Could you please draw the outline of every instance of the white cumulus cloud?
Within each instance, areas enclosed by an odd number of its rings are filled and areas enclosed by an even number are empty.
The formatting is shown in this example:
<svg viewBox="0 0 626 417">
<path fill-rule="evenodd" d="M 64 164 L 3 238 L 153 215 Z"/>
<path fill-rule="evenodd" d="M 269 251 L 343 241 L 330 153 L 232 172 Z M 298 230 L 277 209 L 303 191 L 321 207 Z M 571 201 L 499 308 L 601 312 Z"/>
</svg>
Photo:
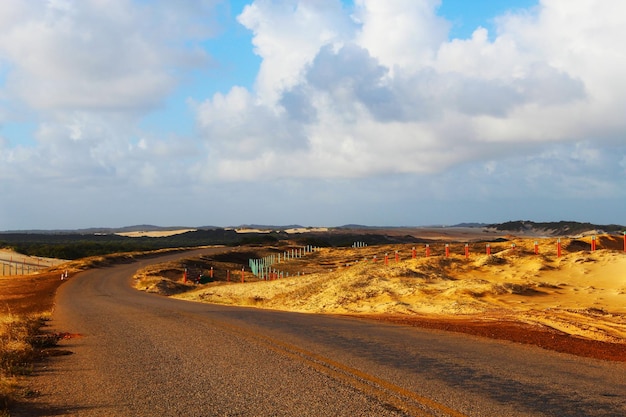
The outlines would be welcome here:
<svg viewBox="0 0 626 417">
<path fill-rule="evenodd" d="M 564 146 L 569 150 L 588 142 L 589 149 L 617 145 L 616 139 L 626 128 L 626 120 L 622 115 L 626 97 L 626 52 L 617 41 L 626 22 L 626 5 L 616 0 L 598 3 L 586 0 L 543 0 L 535 7 L 497 17 L 495 34 L 477 27 L 470 39 L 448 39 L 449 23 L 437 15 L 439 0 L 393 1 L 357 0 L 349 11 L 337 1 L 257 0 L 246 8 L 238 20 L 252 32 L 256 52 L 263 59 L 254 91 L 236 87 L 226 94 L 219 94 L 198 105 L 198 123 L 217 164 L 226 167 L 215 174 L 224 178 L 251 180 L 262 177 L 354 178 L 388 174 L 432 174 L 473 162 L 487 164 L 497 158 L 543 159 L 542 154 L 551 146 Z M 523 176 L 524 163 L 516 167 Z"/>
</svg>

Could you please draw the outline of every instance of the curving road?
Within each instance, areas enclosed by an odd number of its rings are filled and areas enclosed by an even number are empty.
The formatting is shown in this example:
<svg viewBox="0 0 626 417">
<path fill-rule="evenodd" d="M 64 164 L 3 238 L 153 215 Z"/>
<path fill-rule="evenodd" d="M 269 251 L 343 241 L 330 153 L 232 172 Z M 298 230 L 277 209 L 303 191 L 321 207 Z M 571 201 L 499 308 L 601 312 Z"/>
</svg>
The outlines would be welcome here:
<svg viewBox="0 0 626 417">
<path fill-rule="evenodd" d="M 83 335 L 61 342 L 61 348 L 74 354 L 52 358 L 36 368 L 32 381 L 33 400 L 14 409 L 12 416 L 412 416 L 626 416 L 626 365 L 575 357 L 511 343 L 343 317 L 298 314 L 184 302 L 131 290 L 128 282 L 135 271 L 148 264 L 192 255 L 187 252 L 82 273 L 59 288 L 53 321 L 54 329 Z M 205 249 L 197 253 L 224 249 Z"/>
</svg>

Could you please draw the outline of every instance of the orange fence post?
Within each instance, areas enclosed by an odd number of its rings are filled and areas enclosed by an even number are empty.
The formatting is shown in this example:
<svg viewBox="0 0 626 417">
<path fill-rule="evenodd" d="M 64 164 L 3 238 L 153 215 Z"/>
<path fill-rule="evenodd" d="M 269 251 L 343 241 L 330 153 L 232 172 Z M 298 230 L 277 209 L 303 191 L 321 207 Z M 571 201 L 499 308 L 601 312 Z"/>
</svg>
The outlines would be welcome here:
<svg viewBox="0 0 626 417">
<path fill-rule="evenodd" d="M 412 258 L 415 259 L 417 255 L 416 250 L 416 249 L 414 246 L 412 249 Z"/>
<path fill-rule="evenodd" d="M 488 256 L 491 255 L 491 247 L 489 243 L 487 243 L 486 246 L 486 253 Z"/>
<path fill-rule="evenodd" d="M 561 240 L 559 239 L 561 238 L 557 239 L 557 257 L 561 257 L 562 251 L 561 244 Z"/>
<path fill-rule="evenodd" d="M 591 245 L 591 250 L 592 252 L 596 250 L 596 236 L 592 236 Z"/>
<path fill-rule="evenodd" d="M 468 259 L 469 259 L 469 246 L 466 242 L 465 247 L 465 258 Z"/>
<path fill-rule="evenodd" d="M 449 244 L 446 243 L 445 246 L 445 256 L 448 257 L 450 256 L 450 253 Z"/>
<path fill-rule="evenodd" d="M 539 251 L 538 241 L 535 241 L 534 244 L 534 251 L 535 255 L 538 255 Z"/>
<path fill-rule="evenodd" d="M 210 278 L 213 278 L 214 275 L 214 271 L 212 266 L 210 269 Z"/>
<path fill-rule="evenodd" d="M 426 244 L 426 257 L 429 257 L 430 255 L 430 248 L 429 244 Z M 626 237 L 625 238 L 625 243 L 626 241 Z M 624 235 L 626 236 L 626 234 Z M 626 243 L 625 244 L 626 246 Z"/>
<path fill-rule="evenodd" d="M 386 252 L 384 259 L 384 264 L 387 265 L 388 265 L 388 255 Z"/>
<path fill-rule="evenodd" d="M 244 283 L 244 269 L 242 266 L 241 273 L 241 282 Z"/>
</svg>

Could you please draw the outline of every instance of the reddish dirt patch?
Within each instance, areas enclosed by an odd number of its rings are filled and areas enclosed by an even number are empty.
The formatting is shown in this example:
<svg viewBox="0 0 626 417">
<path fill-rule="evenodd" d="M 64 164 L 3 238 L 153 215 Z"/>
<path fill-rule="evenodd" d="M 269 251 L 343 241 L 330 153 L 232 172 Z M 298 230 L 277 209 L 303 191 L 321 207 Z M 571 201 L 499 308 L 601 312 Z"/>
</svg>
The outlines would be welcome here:
<svg viewBox="0 0 626 417">
<path fill-rule="evenodd" d="M 52 310 L 52 309 L 57 288 L 65 281 L 61 281 L 61 271 L 33 275 L 4 277 L 0 278 L 0 314 L 37 314 Z"/>
<path fill-rule="evenodd" d="M 368 315 L 367 318 L 418 327 L 463 333 L 487 338 L 512 341 L 513 342 L 538 346 L 550 350 L 579 356 L 612 361 L 626 362 L 626 344 L 612 343 L 591 340 L 569 335 L 551 328 L 504 320 L 487 322 L 478 320 L 458 319 L 444 319 L 415 316 L 387 315 Z"/>
</svg>

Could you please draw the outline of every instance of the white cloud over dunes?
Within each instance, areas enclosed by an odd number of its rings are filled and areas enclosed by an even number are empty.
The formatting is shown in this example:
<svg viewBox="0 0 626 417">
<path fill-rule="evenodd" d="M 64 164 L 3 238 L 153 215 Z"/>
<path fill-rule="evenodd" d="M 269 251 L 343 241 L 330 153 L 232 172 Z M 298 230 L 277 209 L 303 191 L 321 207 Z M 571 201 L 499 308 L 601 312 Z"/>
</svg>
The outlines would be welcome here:
<svg viewBox="0 0 626 417">
<path fill-rule="evenodd" d="M 152 145 L 163 147 L 163 138 L 152 138 L 137 128 L 138 121 L 149 112 L 159 108 L 189 71 L 206 66 L 209 57 L 200 47 L 189 47 L 212 33 L 210 14 L 213 2 L 181 1 L 134 2 L 129 0 L 102 1 L 36 0 L 25 2 L 18 0 L 5 0 L 0 5 L 0 126 L 15 121 L 34 124 L 34 146 L 17 145 L 9 149 L 6 138 L 0 145 L 0 176 L 14 180 L 30 178 L 43 181 L 65 175 L 69 183 L 74 184 L 82 178 L 87 183 L 97 177 L 117 181 L 121 184 L 138 181 L 143 184 L 155 184 L 145 173 L 158 171 L 165 175 L 172 165 L 168 160 L 172 155 L 156 158 Z M 165 146 L 172 149 L 180 148 L 180 144 L 170 141 Z M 163 164 L 158 170 L 146 168 L 158 162 Z M 132 146 L 141 137 L 144 147 Z M 200 14 L 204 16 L 202 21 L 196 17 Z"/>
<path fill-rule="evenodd" d="M 540 159 L 547 144 L 587 143 L 590 147 L 616 144 L 615 139 L 626 129 L 626 120 L 622 117 L 626 96 L 623 73 L 626 69 L 626 53 L 616 40 L 626 22 L 626 6 L 617 1 L 604 2 L 547 0 L 530 10 L 497 18 L 497 32 L 490 37 L 486 30 L 478 27 L 470 39 L 446 39 L 450 24 L 436 14 L 439 1 L 356 1 L 353 10 L 342 8 L 338 0 L 319 1 L 258 1 L 246 8 L 238 20 L 254 33 L 255 52 L 263 59 L 255 90 L 242 92 L 241 87 L 209 99 L 198 107 L 198 120 L 222 168 L 216 172 L 228 179 L 252 180 L 261 176 L 360 177 L 389 173 L 435 173 L 459 164 L 471 162 L 487 163 L 493 158 L 521 155 Z M 225 117 L 238 128 L 219 130 L 215 125 Z M 288 169 L 274 170 L 277 162 Z"/>
<path fill-rule="evenodd" d="M 0 194 L 25 196 L 21 207 L 0 203 L 0 229 L 4 218 L 35 216 L 36 196 L 73 197 L 85 217 L 92 204 L 107 207 L 106 193 L 126 196 L 127 205 L 110 208 L 120 219 L 131 204 L 140 222 L 198 225 L 212 221 L 180 221 L 168 216 L 182 206 L 196 209 L 196 219 L 204 219 L 202 199 L 238 201 L 221 214 L 245 216 L 246 201 L 256 200 L 255 211 L 270 213 L 267 217 L 238 219 L 242 222 L 283 222 L 279 214 L 283 204 L 263 197 L 277 194 L 296 201 L 284 206 L 306 210 L 311 199 L 327 208 L 328 214 L 314 208 L 307 218 L 355 224 L 351 203 L 359 200 L 376 211 L 394 213 L 395 220 L 376 220 L 373 213 L 363 221 L 410 224 L 448 221 L 438 217 L 417 221 L 404 214 L 403 203 L 416 206 L 424 200 L 449 203 L 455 198 L 476 203 L 501 199 L 608 199 L 623 208 L 626 197 L 626 50 L 619 41 L 626 23 L 626 3 L 620 0 L 540 0 L 536 6 L 496 16 L 493 33 L 479 27 L 466 39 L 449 39 L 452 23 L 437 14 L 441 0 L 252 0 L 237 17 L 238 29 L 252 35 L 250 48 L 261 61 L 252 84 L 216 88 L 210 68 L 220 64 L 211 54 L 208 39 L 217 43 L 225 30 L 220 20 L 229 11 L 226 0 L 1 0 L 0 5 Z M 161 213 L 153 220 L 140 218 L 145 212 Z M 441 215 L 454 208 L 429 208 Z M 392 194 L 381 198 L 377 193 L 382 187 Z M 30 139 L 18 138 L 25 130 L 33 133 Z M 283 223 L 307 221 L 296 216 Z M 223 63 L 222 74 L 234 63 Z M 195 126 L 180 127 L 183 119 Z"/>
</svg>

